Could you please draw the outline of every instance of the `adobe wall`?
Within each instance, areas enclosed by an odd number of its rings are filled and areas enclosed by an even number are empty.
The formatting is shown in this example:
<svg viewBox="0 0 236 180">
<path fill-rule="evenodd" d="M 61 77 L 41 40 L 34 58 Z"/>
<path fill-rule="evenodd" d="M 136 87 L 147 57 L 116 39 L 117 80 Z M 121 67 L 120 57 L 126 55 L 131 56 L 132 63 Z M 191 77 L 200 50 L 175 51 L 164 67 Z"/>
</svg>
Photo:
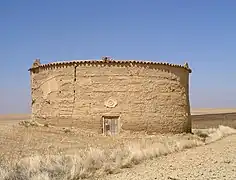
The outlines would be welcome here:
<svg viewBox="0 0 236 180">
<path fill-rule="evenodd" d="M 191 122 L 189 96 L 189 71 L 185 68 L 162 64 L 158 64 L 103 62 L 95 63 L 75 63 L 41 67 L 31 70 L 32 90 L 32 118 L 44 123 L 49 122 L 52 124 L 60 126 L 72 126 L 80 128 L 84 128 L 101 133 L 102 131 L 102 115 L 119 115 L 121 130 L 139 131 L 143 130 L 150 133 L 155 132 L 160 133 L 173 132 L 175 133 L 191 131 Z M 110 100 L 115 102 L 115 107 L 106 107 L 105 103 Z"/>
</svg>

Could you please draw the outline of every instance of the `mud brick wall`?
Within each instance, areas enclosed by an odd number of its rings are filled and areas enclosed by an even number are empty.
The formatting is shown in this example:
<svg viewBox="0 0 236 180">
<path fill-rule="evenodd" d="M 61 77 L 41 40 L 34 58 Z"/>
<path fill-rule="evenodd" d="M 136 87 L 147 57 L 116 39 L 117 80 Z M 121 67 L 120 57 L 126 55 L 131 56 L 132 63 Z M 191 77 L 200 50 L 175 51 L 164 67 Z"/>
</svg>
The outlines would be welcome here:
<svg viewBox="0 0 236 180">
<path fill-rule="evenodd" d="M 59 126 L 70 126 L 89 129 L 101 133 L 102 131 L 102 116 L 106 115 L 111 116 L 119 116 L 121 130 L 139 131 L 143 130 L 149 133 L 187 132 L 191 132 L 191 121 L 189 97 L 189 74 L 191 70 L 182 66 L 163 63 L 146 63 L 134 61 L 72 61 L 74 62 L 55 63 L 44 65 L 40 65 L 31 69 L 32 101 L 32 118 L 43 123 L 50 123 Z M 116 103 L 111 107 L 105 105 L 109 101 Z"/>
</svg>

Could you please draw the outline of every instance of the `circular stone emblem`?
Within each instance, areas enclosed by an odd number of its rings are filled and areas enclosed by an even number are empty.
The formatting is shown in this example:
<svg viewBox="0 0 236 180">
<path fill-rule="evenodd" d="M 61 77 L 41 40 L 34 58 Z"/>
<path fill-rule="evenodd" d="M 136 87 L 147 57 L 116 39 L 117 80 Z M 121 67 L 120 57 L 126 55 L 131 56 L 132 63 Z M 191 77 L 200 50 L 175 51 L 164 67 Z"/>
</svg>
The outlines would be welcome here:
<svg viewBox="0 0 236 180">
<path fill-rule="evenodd" d="M 105 103 L 105 106 L 110 108 L 114 108 L 117 104 L 117 101 L 112 99 L 108 99 Z"/>
</svg>

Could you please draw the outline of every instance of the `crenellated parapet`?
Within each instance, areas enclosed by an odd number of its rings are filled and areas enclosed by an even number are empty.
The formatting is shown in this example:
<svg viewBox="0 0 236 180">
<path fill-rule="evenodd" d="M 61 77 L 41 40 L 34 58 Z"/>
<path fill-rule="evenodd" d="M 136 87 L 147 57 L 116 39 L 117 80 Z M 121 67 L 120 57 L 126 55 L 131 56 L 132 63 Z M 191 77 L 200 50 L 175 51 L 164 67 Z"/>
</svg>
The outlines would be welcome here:
<svg viewBox="0 0 236 180">
<path fill-rule="evenodd" d="M 111 57 L 105 56 L 100 60 L 76 60 L 68 61 L 54 62 L 46 64 L 41 64 L 39 60 L 40 59 L 36 59 L 33 64 L 33 66 L 28 70 L 31 71 L 32 71 L 37 68 L 51 68 L 72 66 L 79 65 L 97 65 L 102 64 L 107 65 L 111 64 L 124 65 L 131 65 L 129 64 L 136 65 L 161 65 L 179 68 L 183 68 L 187 70 L 190 74 L 192 71 L 189 67 L 188 63 L 187 62 L 183 65 L 180 65 L 164 62 L 147 61 L 141 60 L 113 60 Z"/>
</svg>

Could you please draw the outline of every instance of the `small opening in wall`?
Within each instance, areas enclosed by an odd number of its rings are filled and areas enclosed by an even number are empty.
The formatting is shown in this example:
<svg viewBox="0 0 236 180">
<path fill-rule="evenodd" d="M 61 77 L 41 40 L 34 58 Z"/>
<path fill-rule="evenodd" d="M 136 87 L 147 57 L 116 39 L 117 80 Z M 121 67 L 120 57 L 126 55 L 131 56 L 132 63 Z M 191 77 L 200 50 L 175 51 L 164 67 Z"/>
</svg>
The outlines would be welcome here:
<svg viewBox="0 0 236 180">
<path fill-rule="evenodd" d="M 35 99 L 32 99 L 32 104 L 31 102 L 32 106 L 36 101 Z"/>
<path fill-rule="evenodd" d="M 103 119 L 102 124 L 103 122 L 103 134 L 107 136 L 108 135 L 113 136 L 118 134 L 119 132 L 119 118 L 121 117 L 117 116 L 103 116 L 102 119 Z"/>
</svg>

